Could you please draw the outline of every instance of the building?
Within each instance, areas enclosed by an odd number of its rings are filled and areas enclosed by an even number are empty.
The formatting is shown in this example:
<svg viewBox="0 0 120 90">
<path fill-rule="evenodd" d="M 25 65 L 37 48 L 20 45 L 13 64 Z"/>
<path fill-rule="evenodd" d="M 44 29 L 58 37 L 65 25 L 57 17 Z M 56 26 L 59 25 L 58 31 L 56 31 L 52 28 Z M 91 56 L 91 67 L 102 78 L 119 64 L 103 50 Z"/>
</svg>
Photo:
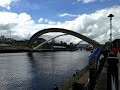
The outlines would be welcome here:
<svg viewBox="0 0 120 90">
<path fill-rule="evenodd" d="M 120 39 L 114 39 L 116 40 L 112 41 L 112 46 L 114 47 L 118 47 L 120 50 Z"/>
<path fill-rule="evenodd" d="M 3 36 L 0 36 L 0 40 L 5 40 L 5 36 L 1 35 Z"/>
</svg>

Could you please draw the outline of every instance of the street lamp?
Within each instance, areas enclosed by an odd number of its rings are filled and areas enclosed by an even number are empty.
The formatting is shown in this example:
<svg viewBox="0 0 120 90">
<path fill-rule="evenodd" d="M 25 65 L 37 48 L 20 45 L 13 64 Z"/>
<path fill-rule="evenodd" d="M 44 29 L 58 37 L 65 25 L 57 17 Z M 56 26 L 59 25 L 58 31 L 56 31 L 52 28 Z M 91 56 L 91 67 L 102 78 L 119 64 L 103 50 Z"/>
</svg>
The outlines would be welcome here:
<svg viewBox="0 0 120 90">
<path fill-rule="evenodd" d="M 108 16 L 110 19 L 110 44 L 112 41 L 112 17 L 114 17 L 114 15 L 113 14 L 109 14 Z"/>
<path fill-rule="evenodd" d="M 70 77 L 65 77 L 69 79 L 69 89 L 70 87 Z"/>
</svg>

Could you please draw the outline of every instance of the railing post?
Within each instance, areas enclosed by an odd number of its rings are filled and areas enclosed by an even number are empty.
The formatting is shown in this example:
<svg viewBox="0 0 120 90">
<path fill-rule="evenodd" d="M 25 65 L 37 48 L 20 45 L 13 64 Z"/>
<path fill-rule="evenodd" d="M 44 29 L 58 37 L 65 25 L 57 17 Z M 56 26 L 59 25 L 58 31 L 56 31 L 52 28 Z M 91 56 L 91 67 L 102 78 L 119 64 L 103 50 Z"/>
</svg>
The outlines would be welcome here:
<svg viewBox="0 0 120 90">
<path fill-rule="evenodd" d="M 96 83 L 96 79 L 95 75 L 96 71 L 96 59 L 94 57 L 94 59 L 91 66 L 90 65 L 89 72 L 89 90 L 94 90 L 94 87 Z"/>
<path fill-rule="evenodd" d="M 114 54 L 109 54 L 109 56 L 107 60 L 108 65 L 107 70 L 107 90 L 118 90 L 118 68 L 117 66 L 118 60 L 117 56 L 116 58 Z"/>
<path fill-rule="evenodd" d="M 89 70 L 89 85 L 88 90 L 94 90 L 94 89 L 96 82 L 97 71 L 99 62 L 100 62 L 99 59 L 102 52 L 101 50 L 103 49 L 99 48 L 96 48 L 92 54 L 91 55 L 89 61 L 89 67 L 90 65 Z"/>
</svg>

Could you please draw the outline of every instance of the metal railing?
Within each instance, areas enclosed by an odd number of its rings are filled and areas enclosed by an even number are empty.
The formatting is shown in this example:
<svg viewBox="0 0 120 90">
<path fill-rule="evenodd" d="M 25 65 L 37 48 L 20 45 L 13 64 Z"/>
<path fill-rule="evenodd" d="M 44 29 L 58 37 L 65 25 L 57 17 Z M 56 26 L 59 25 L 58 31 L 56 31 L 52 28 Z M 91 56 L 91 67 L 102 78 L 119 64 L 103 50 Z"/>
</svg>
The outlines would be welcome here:
<svg viewBox="0 0 120 90">
<path fill-rule="evenodd" d="M 96 48 L 91 55 L 89 61 L 89 79 L 88 83 L 84 86 L 83 90 L 94 90 L 95 84 L 96 84 L 96 80 L 97 80 L 101 72 L 105 62 L 105 59 L 104 58 L 100 58 L 100 57 L 102 53 L 102 49 L 100 48 Z M 95 67 L 90 67 L 93 66 Z M 95 65 L 92 65 L 93 64 Z"/>
</svg>

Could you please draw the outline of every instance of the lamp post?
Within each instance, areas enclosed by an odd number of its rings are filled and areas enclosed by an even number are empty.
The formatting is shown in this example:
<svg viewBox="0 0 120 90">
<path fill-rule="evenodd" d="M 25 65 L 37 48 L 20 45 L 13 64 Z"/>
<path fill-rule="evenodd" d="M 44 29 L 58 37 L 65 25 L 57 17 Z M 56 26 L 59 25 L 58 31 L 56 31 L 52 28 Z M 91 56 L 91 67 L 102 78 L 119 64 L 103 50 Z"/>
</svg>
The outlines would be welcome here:
<svg viewBox="0 0 120 90">
<path fill-rule="evenodd" d="M 110 44 L 112 41 L 112 17 L 114 17 L 114 15 L 113 14 L 109 14 L 108 16 L 110 19 Z"/>
<path fill-rule="evenodd" d="M 70 77 L 65 77 L 69 79 L 69 89 L 70 87 Z"/>
</svg>

